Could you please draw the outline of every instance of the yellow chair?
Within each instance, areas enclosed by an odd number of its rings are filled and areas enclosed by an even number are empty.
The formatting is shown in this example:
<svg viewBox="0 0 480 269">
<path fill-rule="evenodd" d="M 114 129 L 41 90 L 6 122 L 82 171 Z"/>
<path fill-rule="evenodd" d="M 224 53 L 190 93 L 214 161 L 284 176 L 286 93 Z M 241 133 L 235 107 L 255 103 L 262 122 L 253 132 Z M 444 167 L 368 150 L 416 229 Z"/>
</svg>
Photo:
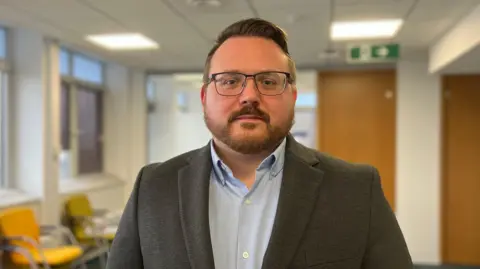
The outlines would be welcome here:
<svg viewBox="0 0 480 269">
<path fill-rule="evenodd" d="M 33 258 L 30 253 L 26 250 L 22 248 L 15 246 L 10 245 L 5 238 L 1 235 L 0 236 L 0 268 L 4 268 L 1 266 L 8 266 L 5 268 L 9 268 L 12 266 L 9 264 L 5 264 L 6 260 L 2 257 L 7 253 L 18 253 L 24 256 L 29 262 L 29 268 L 32 269 L 38 269 L 38 266 L 33 259 Z"/>
<path fill-rule="evenodd" d="M 76 265 L 86 268 L 86 264 L 76 264 L 81 258 L 83 254 L 83 250 L 78 244 L 69 230 L 62 227 L 47 226 L 48 230 L 53 231 L 58 231 L 67 236 L 70 240 L 71 245 L 65 245 L 52 248 L 43 248 L 40 244 L 40 237 L 42 227 L 37 224 L 34 213 L 30 208 L 11 208 L 0 213 L 0 232 L 8 243 L 6 243 L 18 252 L 9 253 L 12 263 L 18 266 L 28 266 L 33 263 L 43 266 L 45 269 Z"/>
<path fill-rule="evenodd" d="M 115 235 L 115 231 L 118 224 L 108 218 L 108 211 L 104 210 L 97 210 L 93 209 L 87 196 L 83 194 L 78 194 L 70 197 L 66 200 L 65 207 L 66 218 L 75 236 L 79 242 L 89 244 L 94 244 L 98 245 L 104 243 L 111 243 Z"/>
</svg>

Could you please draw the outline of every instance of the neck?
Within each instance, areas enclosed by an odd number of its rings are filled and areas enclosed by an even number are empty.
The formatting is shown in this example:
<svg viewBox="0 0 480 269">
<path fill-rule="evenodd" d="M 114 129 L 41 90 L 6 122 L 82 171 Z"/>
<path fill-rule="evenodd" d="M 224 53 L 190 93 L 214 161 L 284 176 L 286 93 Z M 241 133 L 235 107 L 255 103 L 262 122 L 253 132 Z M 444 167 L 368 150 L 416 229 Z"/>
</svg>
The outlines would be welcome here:
<svg viewBox="0 0 480 269">
<path fill-rule="evenodd" d="M 255 173 L 256 169 L 265 158 L 270 155 L 272 151 L 267 151 L 261 152 L 257 154 L 243 154 L 235 151 L 230 148 L 225 144 L 217 139 L 214 138 L 214 146 L 217 154 L 227 166 L 231 169 L 234 176 L 242 181 L 248 181 L 255 177 Z M 247 185 L 250 185 L 245 182 Z"/>
</svg>

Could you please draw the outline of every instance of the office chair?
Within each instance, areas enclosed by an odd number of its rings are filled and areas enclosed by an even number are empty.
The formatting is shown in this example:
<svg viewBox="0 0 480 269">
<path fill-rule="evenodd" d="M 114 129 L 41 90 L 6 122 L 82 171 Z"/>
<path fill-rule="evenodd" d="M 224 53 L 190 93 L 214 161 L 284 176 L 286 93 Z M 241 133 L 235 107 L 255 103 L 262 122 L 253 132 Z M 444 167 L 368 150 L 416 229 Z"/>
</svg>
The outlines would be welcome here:
<svg viewBox="0 0 480 269">
<path fill-rule="evenodd" d="M 87 196 L 83 194 L 78 194 L 70 197 L 66 200 L 65 207 L 65 214 L 73 233 L 79 242 L 90 244 L 102 244 L 104 243 L 109 244 L 113 241 L 119 220 L 119 214 L 113 214 L 107 210 L 93 209 Z"/>
<path fill-rule="evenodd" d="M 13 264 L 17 266 L 26 266 L 39 265 L 44 269 L 50 269 L 68 266 L 74 268 L 82 268 L 87 269 L 85 262 L 81 259 L 84 252 L 82 248 L 68 229 L 60 226 L 41 226 L 37 224 L 33 211 L 28 208 L 11 208 L 0 213 L 0 232 L 3 238 L 3 247 L 9 251 L 9 256 Z M 58 232 L 65 236 L 69 239 L 70 244 L 47 248 L 42 247 L 40 243 L 40 235 L 47 232 Z"/>
</svg>

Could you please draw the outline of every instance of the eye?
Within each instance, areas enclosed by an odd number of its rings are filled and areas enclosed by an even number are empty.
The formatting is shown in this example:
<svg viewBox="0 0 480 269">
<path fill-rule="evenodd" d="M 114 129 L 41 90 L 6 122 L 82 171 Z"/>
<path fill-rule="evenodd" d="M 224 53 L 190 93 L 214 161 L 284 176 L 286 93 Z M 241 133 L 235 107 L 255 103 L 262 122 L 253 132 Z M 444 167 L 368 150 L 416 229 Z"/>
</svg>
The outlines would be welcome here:
<svg viewBox="0 0 480 269">
<path fill-rule="evenodd" d="M 278 82 L 274 80 L 270 79 L 264 79 L 262 82 L 263 85 L 270 86 L 276 86 L 274 85 L 278 84 Z"/>
<path fill-rule="evenodd" d="M 281 81 L 282 80 L 280 76 L 278 74 L 274 73 L 264 73 L 266 74 L 262 74 L 257 77 L 257 81 L 262 88 L 267 89 L 275 89 L 278 85 L 282 84 Z"/>
<path fill-rule="evenodd" d="M 237 79 L 225 79 L 221 81 L 221 84 L 224 85 L 234 85 L 239 82 Z"/>
<path fill-rule="evenodd" d="M 215 78 L 217 87 L 219 87 L 223 89 L 236 89 L 241 86 L 241 85 L 244 81 L 244 76 L 234 73 L 222 73 L 224 74 L 220 74 Z"/>
</svg>

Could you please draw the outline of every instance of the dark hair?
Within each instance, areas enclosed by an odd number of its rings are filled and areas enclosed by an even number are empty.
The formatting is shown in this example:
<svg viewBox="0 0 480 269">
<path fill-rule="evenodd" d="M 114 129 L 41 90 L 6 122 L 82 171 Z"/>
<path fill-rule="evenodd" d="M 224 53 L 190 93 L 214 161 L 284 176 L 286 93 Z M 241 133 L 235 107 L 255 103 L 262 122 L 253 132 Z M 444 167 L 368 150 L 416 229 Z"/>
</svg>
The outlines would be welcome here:
<svg viewBox="0 0 480 269">
<path fill-rule="evenodd" d="M 214 54 L 221 45 L 228 39 L 232 37 L 242 36 L 261 37 L 274 41 L 288 57 L 288 63 L 291 75 L 291 80 L 293 83 L 296 79 L 296 71 L 295 64 L 290 55 L 288 50 L 287 35 L 280 27 L 268 21 L 257 18 L 251 18 L 238 21 L 225 28 L 218 36 L 213 47 L 208 54 L 205 64 L 203 79 L 204 83 L 208 83 L 211 60 Z"/>
</svg>

